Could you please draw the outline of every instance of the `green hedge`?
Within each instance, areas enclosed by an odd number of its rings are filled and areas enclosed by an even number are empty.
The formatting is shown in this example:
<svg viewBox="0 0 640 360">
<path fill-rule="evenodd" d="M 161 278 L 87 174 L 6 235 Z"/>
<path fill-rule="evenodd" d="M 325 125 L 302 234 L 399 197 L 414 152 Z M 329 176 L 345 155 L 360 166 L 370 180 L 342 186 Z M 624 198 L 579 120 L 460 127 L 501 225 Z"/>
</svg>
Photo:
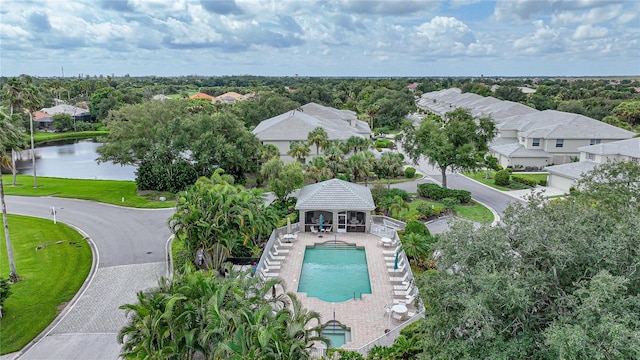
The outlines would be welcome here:
<svg viewBox="0 0 640 360">
<path fill-rule="evenodd" d="M 440 201 L 446 198 L 452 198 L 456 199 L 460 203 L 467 203 L 471 202 L 471 194 L 469 191 L 465 190 L 452 189 L 444 188 L 436 184 L 428 183 L 418 184 L 418 193 L 419 195 L 436 201 Z"/>
<path fill-rule="evenodd" d="M 510 176 L 512 180 L 526 185 L 531 187 L 535 187 L 538 183 L 536 179 L 523 175 L 518 174 L 514 174 Z"/>
</svg>

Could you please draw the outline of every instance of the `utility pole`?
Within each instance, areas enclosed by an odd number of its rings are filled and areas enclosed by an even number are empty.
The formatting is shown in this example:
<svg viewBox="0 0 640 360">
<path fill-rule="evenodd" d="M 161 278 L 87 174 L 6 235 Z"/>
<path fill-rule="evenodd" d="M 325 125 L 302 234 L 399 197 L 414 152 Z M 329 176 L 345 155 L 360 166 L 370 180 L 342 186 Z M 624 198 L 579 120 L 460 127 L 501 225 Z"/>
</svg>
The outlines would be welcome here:
<svg viewBox="0 0 640 360">
<path fill-rule="evenodd" d="M 64 69 L 62 65 L 61 70 L 63 80 L 64 78 Z"/>
</svg>

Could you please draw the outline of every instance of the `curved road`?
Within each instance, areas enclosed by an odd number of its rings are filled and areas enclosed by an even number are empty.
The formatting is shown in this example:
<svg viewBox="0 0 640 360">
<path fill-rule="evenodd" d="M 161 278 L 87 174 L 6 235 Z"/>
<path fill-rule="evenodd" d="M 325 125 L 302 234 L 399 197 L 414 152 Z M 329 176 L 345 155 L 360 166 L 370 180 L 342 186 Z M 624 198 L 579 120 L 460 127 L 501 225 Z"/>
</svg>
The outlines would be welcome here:
<svg viewBox="0 0 640 360">
<path fill-rule="evenodd" d="M 78 295 L 49 328 L 36 339 L 33 346 L 29 346 L 16 355 L 21 359 L 117 359 L 121 346 L 116 342 L 117 331 L 127 323 L 124 312 L 118 306 L 136 301 L 136 292 L 156 286 L 158 278 L 166 274 L 166 243 L 171 234 L 166 221 L 175 209 L 132 209 L 88 201 L 48 197 L 28 197 L 6 196 L 7 209 L 11 213 L 52 219 L 51 207 L 55 206 L 58 221 L 78 228 L 90 238 L 96 247 L 98 264 L 85 285 Z"/>
</svg>

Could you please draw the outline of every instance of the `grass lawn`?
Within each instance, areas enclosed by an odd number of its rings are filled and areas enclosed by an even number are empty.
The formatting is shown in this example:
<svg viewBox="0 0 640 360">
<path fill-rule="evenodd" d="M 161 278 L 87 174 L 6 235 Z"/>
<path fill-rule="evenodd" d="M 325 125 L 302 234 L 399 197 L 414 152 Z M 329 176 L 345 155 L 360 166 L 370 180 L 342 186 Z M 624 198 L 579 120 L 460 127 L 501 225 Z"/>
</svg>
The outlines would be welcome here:
<svg viewBox="0 0 640 360">
<path fill-rule="evenodd" d="M 38 144 L 47 142 L 51 141 L 62 140 L 75 139 L 84 139 L 98 137 L 107 135 L 110 132 L 106 130 L 102 130 L 100 131 L 94 131 L 72 132 L 66 132 L 62 133 L 54 132 L 55 133 L 47 132 L 38 132 L 34 134 L 34 143 Z M 30 134 L 25 134 L 27 139 L 27 143 L 30 143 Z"/>
<path fill-rule="evenodd" d="M 91 268 L 92 254 L 88 242 L 75 230 L 61 223 L 54 225 L 53 221 L 23 216 L 9 215 L 9 226 L 17 271 L 22 280 L 11 286 L 12 295 L 4 302 L 3 316 L 0 320 L 0 354 L 15 352 L 22 348 L 50 324 L 66 303 L 72 299 L 85 280 Z M 6 277 L 9 272 L 5 241 L 0 241 L 0 273 Z M 36 247 L 43 244 L 50 244 L 37 251 Z M 0 234 L 4 240 L 4 229 L 0 226 Z M 60 239 L 65 242 L 56 244 Z"/>
<path fill-rule="evenodd" d="M 491 178 L 486 180 L 486 171 L 478 171 L 476 172 L 464 172 L 463 175 L 499 190 L 504 191 L 516 190 L 521 189 L 529 189 L 531 188 L 525 185 L 519 186 L 519 183 L 515 182 L 516 184 L 510 187 L 506 187 L 500 186 L 494 184 L 495 171 L 491 171 L 490 174 Z M 516 173 L 535 179 L 538 181 L 547 179 L 547 174 L 538 174 L 520 173 Z"/>
<path fill-rule="evenodd" d="M 11 175 L 4 175 L 3 181 L 5 185 L 4 189 L 7 195 L 38 196 L 54 196 L 68 198 L 73 198 L 89 200 L 123 206 L 141 208 L 164 208 L 176 206 L 174 201 L 154 201 L 158 196 L 158 194 L 151 194 L 147 196 L 140 196 L 136 194 L 136 184 L 132 181 L 100 180 L 68 179 L 44 177 L 38 177 L 38 188 L 33 188 L 33 177 L 25 175 L 18 175 L 17 182 L 18 186 L 12 186 L 12 179 Z M 172 199 L 176 197 L 172 194 L 160 194 L 168 199 Z"/>
<path fill-rule="evenodd" d="M 390 184 L 394 184 L 407 182 L 421 180 L 424 176 L 425 175 L 418 173 L 417 172 L 413 178 L 407 178 L 403 177 L 401 178 L 391 179 Z M 378 184 L 387 185 L 388 181 L 387 179 L 378 179 L 374 180 L 370 180 L 366 183 L 372 185 Z M 358 184 L 364 185 L 365 183 L 364 181 L 359 181 Z"/>
<path fill-rule="evenodd" d="M 458 205 L 454 207 L 457 215 L 461 218 L 481 223 L 490 223 L 494 221 L 494 217 L 492 212 L 484 206 L 473 201 L 473 205 Z M 393 218 L 406 219 L 418 216 L 417 206 L 421 203 L 426 203 L 432 206 L 436 209 L 444 209 L 444 204 L 418 199 L 409 203 L 409 210 L 401 210 L 400 217 L 398 214 L 394 214 Z"/>
</svg>

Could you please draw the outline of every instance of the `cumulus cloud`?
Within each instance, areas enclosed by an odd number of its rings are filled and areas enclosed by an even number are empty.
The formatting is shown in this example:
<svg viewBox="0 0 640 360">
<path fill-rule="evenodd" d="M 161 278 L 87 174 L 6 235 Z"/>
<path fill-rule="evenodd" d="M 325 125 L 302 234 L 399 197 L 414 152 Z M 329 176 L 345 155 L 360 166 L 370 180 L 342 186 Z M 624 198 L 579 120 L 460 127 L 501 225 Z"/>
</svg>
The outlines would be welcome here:
<svg viewBox="0 0 640 360">
<path fill-rule="evenodd" d="M 51 31 L 52 27 L 46 14 L 37 13 L 33 13 L 28 16 L 28 23 L 35 31 L 40 32 L 46 32 Z"/>
<path fill-rule="evenodd" d="M 99 2 L 99 6 L 103 9 L 108 10 L 114 10 L 120 12 L 126 12 L 124 13 L 132 12 L 134 11 L 133 7 L 130 5 L 128 0 L 103 0 Z"/>
<path fill-rule="evenodd" d="M 498 19 L 511 19 L 528 20 L 541 15 L 548 15 L 565 11 L 571 11 L 589 9 L 596 9 L 602 7 L 607 7 L 617 3 L 625 3 L 625 0 L 498 0 L 495 7 L 494 16 Z"/>
<path fill-rule="evenodd" d="M 201 4 L 204 9 L 211 12 L 218 14 L 225 15 L 239 15 L 243 13 L 242 9 L 240 9 L 234 0 L 200 0 Z"/>
<path fill-rule="evenodd" d="M 333 1 L 332 3 L 336 10 L 350 13 L 361 14 L 374 14 L 384 16 L 392 16 L 412 14 L 418 12 L 430 11 L 435 8 L 439 7 L 439 1 L 409 0 L 398 1 L 378 0 L 341 0 L 337 1 Z"/>
<path fill-rule="evenodd" d="M 585 25 L 581 25 L 577 27 L 572 37 L 575 40 L 589 40 L 593 39 L 602 38 L 608 35 L 609 30 L 603 27 L 594 27 L 589 24 Z"/>
</svg>

